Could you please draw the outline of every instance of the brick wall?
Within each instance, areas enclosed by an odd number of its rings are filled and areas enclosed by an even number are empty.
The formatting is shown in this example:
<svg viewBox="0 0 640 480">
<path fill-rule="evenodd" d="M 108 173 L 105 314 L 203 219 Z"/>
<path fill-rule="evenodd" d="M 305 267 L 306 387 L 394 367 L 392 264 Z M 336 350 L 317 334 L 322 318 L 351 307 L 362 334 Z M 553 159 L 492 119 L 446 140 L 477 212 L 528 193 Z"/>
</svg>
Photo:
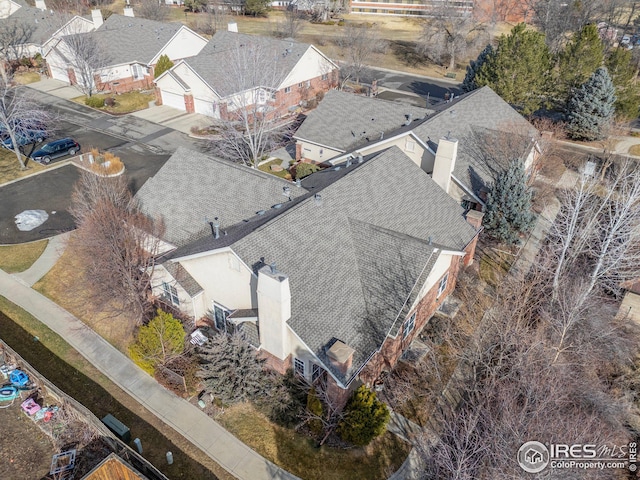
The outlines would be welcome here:
<svg viewBox="0 0 640 480">
<path fill-rule="evenodd" d="M 121 78 L 102 83 L 101 81 L 97 80 L 96 84 L 98 91 L 109 91 L 115 93 L 123 93 L 143 89 L 151 89 L 154 87 L 152 75 L 145 75 L 142 79 L 136 80 L 132 77 Z"/>
<path fill-rule="evenodd" d="M 184 95 L 184 99 L 186 111 L 188 113 L 194 113 L 195 111 L 195 105 L 193 95 L 190 93 Z"/>
<path fill-rule="evenodd" d="M 286 374 L 287 370 L 291 368 L 293 362 L 291 354 L 283 360 L 276 357 L 263 349 L 258 351 L 258 357 L 264 359 L 265 359 L 265 366 L 283 375 Z"/>
<path fill-rule="evenodd" d="M 285 89 L 278 90 L 272 104 L 276 108 L 269 114 L 275 117 L 281 117 L 290 113 L 289 107 L 299 106 L 300 102 L 315 100 L 318 94 L 327 92 L 333 88 L 337 87 L 339 77 L 338 70 L 334 70 L 327 75 L 327 78 L 323 80 L 322 75 L 309 80 L 309 86 L 307 86 L 307 81 L 303 81 L 301 85 L 297 84 L 289 87 L 290 91 L 286 92 Z M 220 117 L 229 119 L 227 111 L 220 106 Z"/>
<path fill-rule="evenodd" d="M 154 90 L 155 96 L 155 101 L 156 105 L 162 105 L 162 97 L 160 88 L 156 86 Z"/>
<path fill-rule="evenodd" d="M 452 263 L 448 271 L 448 279 L 445 291 L 437 298 L 440 278 L 418 304 L 416 308 L 407 318 L 414 312 L 416 312 L 415 326 L 412 332 L 403 340 L 403 327 L 398 331 L 397 338 L 387 337 L 380 351 L 376 353 L 360 374 L 360 379 L 370 387 L 383 370 L 391 370 L 396 364 L 399 358 L 402 354 L 409 346 L 411 342 L 422 330 L 444 300 L 454 290 L 458 273 L 462 264 L 462 257 L 453 257 Z"/>
</svg>

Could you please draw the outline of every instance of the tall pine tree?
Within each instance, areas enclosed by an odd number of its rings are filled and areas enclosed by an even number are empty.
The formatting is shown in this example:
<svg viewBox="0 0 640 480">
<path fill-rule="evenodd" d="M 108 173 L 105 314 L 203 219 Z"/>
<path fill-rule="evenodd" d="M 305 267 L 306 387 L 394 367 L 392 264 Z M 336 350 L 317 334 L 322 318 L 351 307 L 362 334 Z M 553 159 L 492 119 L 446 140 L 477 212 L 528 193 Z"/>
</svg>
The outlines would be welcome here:
<svg viewBox="0 0 640 480">
<path fill-rule="evenodd" d="M 559 76 L 558 87 L 558 97 L 565 105 L 574 89 L 586 82 L 597 69 L 602 66 L 604 59 L 604 48 L 595 24 L 588 24 L 575 34 L 564 50 L 560 54 L 558 60 L 558 72 Z"/>
<path fill-rule="evenodd" d="M 606 65 L 616 90 L 615 115 L 618 120 L 627 121 L 636 118 L 640 112 L 640 88 L 637 82 L 636 77 L 635 69 L 632 58 L 632 51 L 619 47 L 612 50 L 609 54 L 606 61 Z"/>
<path fill-rule="evenodd" d="M 491 235 L 500 241 L 511 244 L 517 243 L 520 234 L 528 232 L 533 226 L 535 218 L 531 210 L 532 193 L 527 183 L 527 178 L 522 160 L 513 160 L 505 171 L 499 174 L 492 188 L 488 194 L 485 207 L 484 226 Z"/>
<path fill-rule="evenodd" d="M 488 44 L 482 51 L 475 60 L 471 60 L 469 65 L 466 68 L 466 74 L 461 87 L 464 92 L 469 92 L 478 88 L 475 78 L 478 71 L 486 61 L 488 57 L 492 56 L 494 53 L 493 45 Z"/>
<path fill-rule="evenodd" d="M 574 90 L 568 105 L 568 114 L 567 131 L 573 139 L 590 141 L 604 138 L 614 118 L 616 97 L 613 83 L 606 68 L 601 66 L 584 84 Z"/>
<path fill-rule="evenodd" d="M 476 73 L 475 78 L 475 84 L 479 87 L 488 85 L 507 102 L 520 110 L 523 114 L 527 115 L 532 113 L 544 104 L 552 68 L 551 55 L 545 41 L 544 34 L 531 30 L 527 30 L 526 25 L 522 23 L 513 28 L 510 34 L 501 36 L 494 54 L 490 55 Z"/>
</svg>

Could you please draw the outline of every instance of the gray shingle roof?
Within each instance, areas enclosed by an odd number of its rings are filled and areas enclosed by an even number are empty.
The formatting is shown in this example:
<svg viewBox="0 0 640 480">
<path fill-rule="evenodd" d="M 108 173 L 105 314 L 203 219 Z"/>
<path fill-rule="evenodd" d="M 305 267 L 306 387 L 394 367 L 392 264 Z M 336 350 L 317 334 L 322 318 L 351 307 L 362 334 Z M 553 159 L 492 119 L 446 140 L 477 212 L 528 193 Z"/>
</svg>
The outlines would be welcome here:
<svg viewBox="0 0 640 480">
<path fill-rule="evenodd" d="M 94 39 L 103 50 L 109 65 L 117 65 L 138 62 L 148 65 L 158 52 L 163 48 L 183 25 L 179 23 L 166 23 L 135 17 L 129 17 L 113 13 L 99 28 L 92 32 L 81 34 L 89 36 Z"/>
<path fill-rule="evenodd" d="M 44 11 L 37 8 L 26 6 L 22 6 L 8 18 L 4 19 L 0 19 L 0 29 L 12 29 L 17 26 L 23 28 L 23 32 L 30 33 L 28 41 L 21 41 L 21 45 L 31 43 L 37 45 L 42 45 L 60 28 L 71 18 L 71 16 L 47 10 Z"/>
<path fill-rule="evenodd" d="M 458 154 L 453 175 L 473 191 L 477 193 L 481 184 L 486 185 L 492 181 L 491 173 L 474 153 L 474 142 L 478 141 L 477 131 L 486 130 L 528 133 L 532 136 L 537 136 L 537 132 L 533 126 L 489 87 L 483 87 L 463 96 L 458 100 L 448 104 L 447 108 L 433 115 L 414 129 L 414 134 L 424 142 L 436 143 L 442 138 L 449 135 L 459 140 Z M 524 152 L 514 152 L 518 156 Z"/>
<path fill-rule="evenodd" d="M 295 134 L 295 138 L 338 149 L 346 152 L 368 140 L 379 140 L 381 133 L 387 133 L 399 129 L 407 119 L 407 115 L 411 114 L 413 120 L 424 117 L 433 111 L 417 107 L 375 98 L 360 96 L 336 90 L 332 90 L 327 93 L 316 109 L 309 114 Z"/>
<path fill-rule="evenodd" d="M 272 52 L 280 78 L 276 82 L 282 82 L 304 54 L 311 46 L 309 44 L 287 40 L 281 40 L 270 37 L 249 35 L 225 31 L 219 31 L 211 39 L 199 54 L 184 61 L 207 83 L 207 84 L 223 97 L 236 93 L 234 82 L 228 79 L 236 77 L 233 68 L 235 53 L 238 46 L 247 46 L 256 45 L 264 52 Z M 274 87 L 278 85 L 264 85 L 268 87 Z M 260 80 L 259 73 L 256 79 Z M 290 53 L 284 54 L 289 49 Z"/>
<path fill-rule="evenodd" d="M 303 200 L 253 232 L 234 243 L 232 247 L 248 265 L 258 265 L 262 256 L 268 262 L 276 262 L 278 269 L 289 276 L 292 298 L 292 316 L 288 324 L 330 369 L 324 350 L 337 338 L 355 349 L 353 367 L 346 376 L 334 370 L 335 375 L 346 384 L 380 344 L 396 320 L 411 289 L 419 278 L 430 271 L 435 261 L 434 249 L 437 243 L 456 250 L 462 250 L 475 235 L 474 229 L 464 220 L 462 208 L 452 199 L 426 174 L 395 146 L 358 166 L 321 190 L 322 204 L 318 205 L 313 198 Z M 320 176 L 334 172 L 319 172 L 311 176 Z"/>
<path fill-rule="evenodd" d="M 165 239 L 179 247 L 211 233 L 211 228 L 207 221 L 213 221 L 215 217 L 219 218 L 220 234 L 224 236 L 224 231 L 254 216 L 261 210 L 270 210 L 273 205 L 287 202 L 287 198 L 283 195 L 283 187 L 290 187 L 291 199 L 307 193 L 304 189 L 295 187 L 292 183 L 255 169 L 211 157 L 181 147 L 176 151 L 155 176 L 149 179 L 137 193 L 137 198 L 141 201 L 144 211 L 151 216 L 163 218 L 166 225 Z"/>
<path fill-rule="evenodd" d="M 165 262 L 163 265 L 167 271 L 184 289 L 188 294 L 192 297 L 203 291 L 203 289 L 199 283 L 194 279 L 180 263 L 174 262 Z"/>
</svg>

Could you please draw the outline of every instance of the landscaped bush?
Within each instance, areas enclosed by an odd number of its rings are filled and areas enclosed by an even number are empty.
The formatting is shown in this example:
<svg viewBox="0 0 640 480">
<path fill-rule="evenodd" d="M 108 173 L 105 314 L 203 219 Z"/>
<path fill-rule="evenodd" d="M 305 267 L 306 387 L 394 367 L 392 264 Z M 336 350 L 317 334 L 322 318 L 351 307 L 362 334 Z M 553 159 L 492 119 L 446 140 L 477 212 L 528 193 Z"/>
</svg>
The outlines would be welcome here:
<svg viewBox="0 0 640 480">
<path fill-rule="evenodd" d="M 90 152 L 93 158 L 93 163 L 88 164 L 91 170 L 99 175 L 113 175 L 119 173 L 123 170 L 124 166 L 120 158 L 109 152 L 100 153 L 98 149 L 92 148 Z"/>
<path fill-rule="evenodd" d="M 103 108 L 105 104 L 105 102 L 104 98 L 100 97 L 90 96 L 92 97 L 86 97 L 84 101 L 86 105 L 91 107 L 94 108 Z"/>
<path fill-rule="evenodd" d="M 114 107 L 116 104 L 116 99 L 113 97 L 108 97 L 104 99 L 104 105 L 108 106 L 109 107 Z"/>
<path fill-rule="evenodd" d="M 165 365 L 181 355 L 184 350 L 185 337 L 186 335 L 182 323 L 170 314 L 158 309 L 157 314 L 148 324 L 141 327 L 138 332 L 136 342 L 130 347 L 129 352 L 130 356 L 135 363 L 150 374 L 154 374 L 156 369 L 160 365 Z"/>
<path fill-rule="evenodd" d="M 295 168 L 295 173 L 296 179 L 301 179 L 321 169 L 317 165 L 308 163 L 299 163 Z"/>
<path fill-rule="evenodd" d="M 345 410 L 345 417 L 340 423 L 338 429 L 339 434 L 342 439 L 357 446 L 364 446 L 369 444 L 372 440 L 380 435 L 385 431 L 387 423 L 390 417 L 389 411 L 386 405 L 377 399 L 376 394 L 364 385 L 361 385 L 354 393 L 347 403 Z"/>
</svg>

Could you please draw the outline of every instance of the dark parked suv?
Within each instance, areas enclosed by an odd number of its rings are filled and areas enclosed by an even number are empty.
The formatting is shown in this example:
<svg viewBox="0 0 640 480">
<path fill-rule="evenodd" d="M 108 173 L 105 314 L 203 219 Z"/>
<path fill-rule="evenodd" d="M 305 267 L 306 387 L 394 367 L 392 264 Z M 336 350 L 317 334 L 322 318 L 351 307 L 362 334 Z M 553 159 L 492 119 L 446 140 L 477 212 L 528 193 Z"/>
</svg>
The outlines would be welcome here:
<svg viewBox="0 0 640 480">
<path fill-rule="evenodd" d="M 80 145 L 74 140 L 70 138 L 66 138 L 47 143 L 30 155 L 32 159 L 42 163 L 47 164 L 53 159 L 67 155 L 73 155 L 80 151 Z"/>
</svg>

